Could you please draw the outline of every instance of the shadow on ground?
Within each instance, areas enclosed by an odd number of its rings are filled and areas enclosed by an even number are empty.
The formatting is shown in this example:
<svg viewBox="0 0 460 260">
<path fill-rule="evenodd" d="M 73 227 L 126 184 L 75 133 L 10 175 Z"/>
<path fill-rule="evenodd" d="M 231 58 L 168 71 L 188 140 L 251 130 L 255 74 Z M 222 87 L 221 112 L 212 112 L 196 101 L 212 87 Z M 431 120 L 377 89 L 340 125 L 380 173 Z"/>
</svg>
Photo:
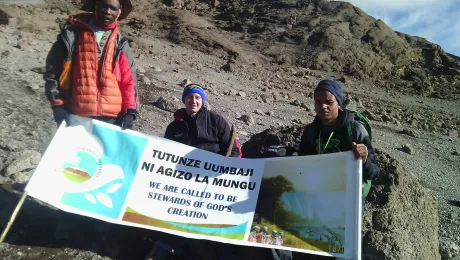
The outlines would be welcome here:
<svg viewBox="0 0 460 260">
<path fill-rule="evenodd" d="M 453 200 L 449 200 L 448 202 L 451 206 L 460 207 L 460 201 Z"/>
<path fill-rule="evenodd" d="M 139 228 L 113 224 L 95 219 L 65 212 L 40 203 L 28 196 L 24 203 L 9 233 L 4 242 L 12 246 L 40 248 L 40 254 L 38 259 L 52 257 L 56 254 L 56 250 L 67 248 L 71 250 L 78 250 L 89 251 L 103 257 L 120 260 L 144 259 L 156 240 L 162 241 L 167 235 L 163 233 Z M 21 196 L 25 185 L 0 185 L 0 230 L 4 229 Z M 270 249 L 236 246 L 230 249 L 234 250 L 239 259 L 254 259 L 254 257 L 261 259 L 274 259 Z M 293 252 L 294 258 L 300 258 L 308 260 L 327 259 L 331 258 L 304 254 Z M 212 242 L 207 246 L 220 247 L 217 242 Z M 72 259 L 72 253 L 66 253 L 68 260 Z"/>
<path fill-rule="evenodd" d="M 99 255 L 121 260 L 143 259 L 153 245 L 153 238 L 158 232 L 143 229 L 113 224 L 95 219 L 65 212 L 60 210 L 50 208 L 49 206 L 41 205 L 29 196 L 26 200 L 7 236 L 4 242 L 13 245 L 48 248 L 65 248 L 78 249 L 90 251 Z M 23 186 L 8 186 L 2 185 L 0 188 L 0 229 L 3 230 L 7 223 L 18 202 L 21 195 L 14 190 L 23 190 Z"/>
</svg>

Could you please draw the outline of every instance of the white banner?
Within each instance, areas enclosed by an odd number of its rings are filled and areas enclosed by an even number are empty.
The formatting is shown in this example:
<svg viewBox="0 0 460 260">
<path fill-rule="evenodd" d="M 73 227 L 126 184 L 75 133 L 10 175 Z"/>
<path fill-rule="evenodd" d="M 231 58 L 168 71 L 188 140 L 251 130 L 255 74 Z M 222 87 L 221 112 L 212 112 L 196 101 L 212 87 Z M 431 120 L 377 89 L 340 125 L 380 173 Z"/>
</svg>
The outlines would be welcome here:
<svg viewBox="0 0 460 260">
<path fill-rule="evenodd" d="M 72 126 L 61 125 L 41 160 L 26 188 L 29 195 L 66 211 L 95 218 L 114 223 L 145 228 L 196 239 L 205 239 L 233 244 L 274 248 L 354 259 L 358 259 L 360 255 L 361 162 L 354 159 L 351 152 L 317 156 L 288 157 L 264 159 L 243 159 L 226 157 L 158 137 L 150 136 L 129 130 L 122 131 L 116 126 L 93 120 L 72 116 Z"/>
</svg>

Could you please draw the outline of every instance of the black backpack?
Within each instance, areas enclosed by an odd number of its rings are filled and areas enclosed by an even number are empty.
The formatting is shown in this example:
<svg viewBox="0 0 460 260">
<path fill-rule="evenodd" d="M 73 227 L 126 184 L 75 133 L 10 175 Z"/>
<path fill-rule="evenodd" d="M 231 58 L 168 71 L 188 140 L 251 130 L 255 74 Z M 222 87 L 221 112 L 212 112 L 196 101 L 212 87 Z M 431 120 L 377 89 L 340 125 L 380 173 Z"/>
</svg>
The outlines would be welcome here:
<svg viewBox="0 0 460 260">
<path fill-rule="evenodd" d="M 272 145 L 267 148 L 267 149 L 263 154 L 263 158 L 281 157 L 292 156 L 297 156 L 297 151 L 294 147 L 279 145 Z"/>
</svg>

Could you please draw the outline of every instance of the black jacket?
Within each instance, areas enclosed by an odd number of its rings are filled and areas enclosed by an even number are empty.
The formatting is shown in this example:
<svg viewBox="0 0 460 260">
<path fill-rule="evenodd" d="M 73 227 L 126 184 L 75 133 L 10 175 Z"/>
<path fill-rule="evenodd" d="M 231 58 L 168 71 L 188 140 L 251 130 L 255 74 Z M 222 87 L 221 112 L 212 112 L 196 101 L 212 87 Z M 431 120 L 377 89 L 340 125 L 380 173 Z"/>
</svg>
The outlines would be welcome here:
<svg viewBox="0 0 460 260">
<path fill-rule="evenodd" d="M 358 144 L 362 143 L 368 148 L 368 157 L 365 164 L 363 166 L 363 179 L 372 180 L 379 176 L 380 171 L 370 139 L 365 127 L 358 122 L 354 120 L 354 113 L 345 109 L 339 111 L 339 118 L 334 126 L 323 126 L 317 116 L 312 123 L 306 126 L 302 135 L 299 147 L 299 156 L 306 155 L 311 155 L 350 151 L 352 150 L 352 141 Z M 352 140 L 349 137 L 347 126 L 350 122 L 352 125 Z M 327 146 L 325 146 L 332 132 L 334 132 Z"/>
<path fill-rule="evenodd" d="M 164 138 L 174 141 L 225 156 L 231 136 L 230 126 L 224 118 L 213 111 L 209 111 L 204 106 L 198 113 L 194 119 L 188 116 L 184 108 L 177 110 L 174 114 L 175 120 L 168 125 Z M 236 139 L 230 156 L 231 157 L 241 157 L 241 149 L 238 141 Z"/>
</svg>

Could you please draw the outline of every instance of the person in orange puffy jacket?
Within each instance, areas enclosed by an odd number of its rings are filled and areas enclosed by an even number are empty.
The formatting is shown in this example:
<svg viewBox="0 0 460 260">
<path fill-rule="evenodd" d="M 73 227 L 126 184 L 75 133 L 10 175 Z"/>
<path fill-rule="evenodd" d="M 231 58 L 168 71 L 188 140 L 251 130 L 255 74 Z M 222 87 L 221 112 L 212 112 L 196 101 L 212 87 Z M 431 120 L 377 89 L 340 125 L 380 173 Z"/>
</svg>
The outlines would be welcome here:
<svg viewBox="0 0 460 260">
<path fill-rule="evenodd" d="M 95 1 L 88 1 L 92 13 L 82 13 L 70 16 L 68 20 L 60 26 L 61 30 L 46 59 L 46 72 L 44 76 L 46 97 L 50 101 L 55 121 L 59 125 L 64 119 L 68 124 L 68 118 L 70 114 L 96 119 L 120 126 L 124 129 L 131 129 L 138 112 L 138 95 L 136 87 L 135 69 L 132 52 L 128 43 L 129 39 L 121 35 L 118 28 L 118 21 L 126 18 L 133 8 L 130 0 L 99 0 Z"/>
</svg>

